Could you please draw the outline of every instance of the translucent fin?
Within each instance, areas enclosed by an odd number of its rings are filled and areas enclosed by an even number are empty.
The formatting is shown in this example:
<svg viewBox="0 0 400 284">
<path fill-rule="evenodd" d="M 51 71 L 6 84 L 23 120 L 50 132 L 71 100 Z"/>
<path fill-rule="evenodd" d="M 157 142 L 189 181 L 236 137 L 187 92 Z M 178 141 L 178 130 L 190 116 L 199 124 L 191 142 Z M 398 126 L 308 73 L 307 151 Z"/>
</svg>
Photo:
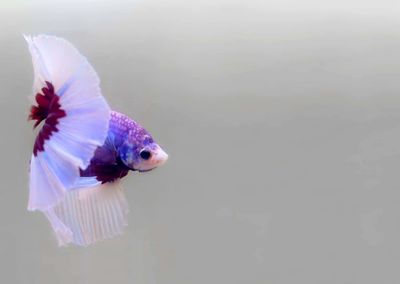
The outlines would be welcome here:
<svg viewBox="0 0 400 284">
<path fill-rule="evenodd" d="M 98 84 L 99 80 L 94 70 L 87 61 L 85 57 L 83 57 L 73 45 L 64 39 L 58 37 L 46 35 L 39 35 L 37 36 L 25 36 L 32 58 L 35 76 L 39 83 L 44 83 L 44 81 L 48 81 L 52 83 L 57 91 L 58 90 L 73 78 L 73 75 L 77 74 L 80 69 L 81 71 L 79 75 L 90 79 L 93 83 Z M 34 91 L 40 90 L 41 87 L 36 90 Z"/>
<path fill-rule="evenodd" d="M 80 177 L 77 182 L 76 182 L 74 186 L 74 190 L 85 188 L 98 186 L 101 185 L 101 182 L 96 179 L 97 178 L 93 176 L 91 177 Z"/>
<path fill-rule="evenodd" d="M 46 80 L 48 80 L 50 77 L 49 73 L 44 64 L 44 61 L 40 52 L 35 45 L 31 36 L 24 36 L 25 39 L 28 44 L 28 47 L 31 54 L 33 64 L 34 72 L 33 94 L 30 98 L 33 104 L 34 100 L 34 95 L 38 92 L 40 91 Z"/>
<path fill-rule="evenodd" d="M 31 160 L 29 185 L 30 189 L 28 206 L 28 210 L 32 211 L 37 209 L 41 210 L 45 210 L 53 206 L 62 200 L 66 190 L 75 186 L 77 179 L 79 179 L 79 160 L 75 159 L 74 157 L 63 151 L 63 149 L 52 142 L 44 152 L 39 152 L 37 156 L 32 155 Z"/>
<path fill-rule="evenodd" d="M 60 220 L 54 212 L 54 210 L 49 210 L 47 211 L 43 211 L 43 212 L 48 219 L 57 237 L 58 242 L 59 246 L 62 246 L 69 243 L 73 240 L 73 234 L 71 230 Z"/>
<path fill-rule="evenodd" d="M 52 36 L 41 35 L 34 37 L 25 36 L 31 53 L 34 70 L 34 94 L 42 89 L 48 81 L 54 86 L 55 93 L 59 98 L 60 108 L 67 114 L 58 120 L 54 126 L 58 129 L 44 139 L 43 151 L 38 152 L 37 156 L 33 158 L 35 165 L 31 166 L 30 179 L 30 194 L 28 210 L 46 210 L 55 205 L 62 199 L 65 191 L 72 189 L 79 178 L 79 168 L 84 169 L 88 166 L 97 147 L 103 145 L 108 133 L 110 114 L 110 109 L 106 101 L 102 96 L 99 84 L 99 79 L 95 71 L 85 58 L 66 40 Z M 51 185 L 57 180 L 58 188 Z M 36 163 L 43 164 L 40 168 Z M 46 127 L 47 118 L 43 125 Z M 45 181 L 46 177 L 49 181 Z"/>
<path fill-rule="evenodd" d="M 54 204 L 60 201 L 64 197 L 65 189 L 62 183 L 46 161 L 47 160 L 43 156 L 35 157 L 32 155 L 30 166 L 30 190 L 28 206 L 28 210 L 34 210 L 39 208 L 46 209 L 50 208 L 49 204 Z"/>
<path fill-rule="evenodd" d="M 69 191 L 65 195 L 64 200 L 55 207 L 44 212 L 44 213 L 49 220 L 56 235 L 60 246 L 66 245 L 70 243 L 81 246 L 86 246 L 101 240 L 110 238 L 122 234 L 124 228 L 127 224 L 126 216 L 129 210 L 128 205 L 122 187 L 120 187 L 119 182 L 101 184 L 95 187 Z"/>
</svg>

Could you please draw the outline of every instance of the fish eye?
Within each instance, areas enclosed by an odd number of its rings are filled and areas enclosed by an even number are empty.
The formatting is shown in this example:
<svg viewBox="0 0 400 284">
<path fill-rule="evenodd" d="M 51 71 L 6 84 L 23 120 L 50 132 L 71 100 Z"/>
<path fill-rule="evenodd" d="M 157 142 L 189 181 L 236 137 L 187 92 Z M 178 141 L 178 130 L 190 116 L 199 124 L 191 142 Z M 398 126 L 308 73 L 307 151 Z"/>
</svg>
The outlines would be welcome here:
<svg viewBox="0 0 400 284">
<path fill-rule="evenodd" d="M 151 152 L 147 150 L 141 150 L 139 154 L 142 159 L 144 160 L 148 160 L 151 156 Z"/>
</svg>

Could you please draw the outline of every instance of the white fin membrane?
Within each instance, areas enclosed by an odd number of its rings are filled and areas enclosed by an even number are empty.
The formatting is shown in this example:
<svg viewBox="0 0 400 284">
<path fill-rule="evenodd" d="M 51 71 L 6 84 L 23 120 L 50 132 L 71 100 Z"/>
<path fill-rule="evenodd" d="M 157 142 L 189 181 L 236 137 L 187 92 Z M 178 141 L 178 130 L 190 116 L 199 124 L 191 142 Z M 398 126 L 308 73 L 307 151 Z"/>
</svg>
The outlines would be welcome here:
<svg viewBox="0 0 400 284">
<path fill-rule="evenodd" d="M 123 190 L 118 181 L 110 183 L 106 183 L 95 187 L 69 191 L 65 194 L 65 198 L 55 207 L 43 212 L 50 222 L 58 240 L 59 246 L 64 246 L 70 243 L 80 246 L 88 246 L 98 241 L 110 238 L 122 234 L 124 228 L 127 224 L 127 214 L 129 211 L 128 205 Z"/>
<path fill-rule="evenodd" d="M 49 139 L 44 142 L 44 151 L 38 152 L 36 157 L 32 155 L 30 174 L 30 193 L 28 205 L 28 210 L 47 210 L 61 202 L 66 192 L 73 189 L 79 178 L 79 168 L 84 169 L 88 166 L 97 147 L 102 145 L 107 137 L 110 115 L 110 109 L 106 101 L 102 96 L 99 84 L 99 79 L 95 71 L 86 59 L 66 40 L 52 36 L 40 35 L 35 37 L 26 36 L 34 67 L 34 77 L 33 94 L 40 92 L 41 88 L 45 86 L 47 81 L 54 85 L 55 92 L 60 98 L 59 102 L 66 115 L 60 118 L 56 126 L 58 131 L 52 133 Z"/>
</svg>

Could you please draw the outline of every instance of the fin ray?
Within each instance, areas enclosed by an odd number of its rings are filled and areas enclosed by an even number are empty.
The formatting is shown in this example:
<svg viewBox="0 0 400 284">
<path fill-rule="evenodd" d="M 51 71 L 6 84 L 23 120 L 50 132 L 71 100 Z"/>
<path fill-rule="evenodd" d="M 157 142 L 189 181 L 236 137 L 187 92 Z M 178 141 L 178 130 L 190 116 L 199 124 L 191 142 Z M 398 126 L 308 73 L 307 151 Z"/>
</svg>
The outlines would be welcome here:
<svg viewBox="0 0 400 284">
<path fill-rule="evenodd" d="M 56 206 L 46 211 L 45 214 L 52 226 L 60 245 L 65 245 L 72 243 L 81 246 L 87 246 L 101 240 L 110 238 L 122 234 L 124 228 L 127 224 L 128 205 L 122 188 L 117 180 L 117 182 L 103 184 L 95 187 L 74 190 L 67 192 L 64 199 Z M 69 239 L 67 234 L 68 230 L 71 232 Z"/>
</svg>

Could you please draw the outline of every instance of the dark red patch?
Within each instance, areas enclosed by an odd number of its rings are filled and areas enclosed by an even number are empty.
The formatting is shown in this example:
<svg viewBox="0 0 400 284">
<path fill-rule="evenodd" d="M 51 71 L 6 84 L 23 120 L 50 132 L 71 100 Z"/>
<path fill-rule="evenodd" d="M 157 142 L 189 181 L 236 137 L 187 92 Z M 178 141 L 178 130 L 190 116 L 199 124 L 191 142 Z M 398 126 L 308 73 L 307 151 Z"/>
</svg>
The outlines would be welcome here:
<svg viewBox="0 0 400 284">
<path fill-rule="evenodd" d="M 101 182 L 103 184 L 107 182 L 112 182 L 123 177 L 127 175 L 129 171 L 129 169 L 125 167 L 118 164 L 95 164 L 91 163 L 89 167 L 85 170 L 80 170 L 80 176 L 84 177 L 88 177 L 95 176 L 97 180 Z"/>
<path fill-rule="evenodd" d="M 95 153 L 90 162 L 89 166 L 84 170 L 80 169 L 80 176 L 85 177 L 94 177 L 103 184 L 108 182 L 112 182 L 117 180 L 127 175 L 129 170 L 133 170 L 124 165 L 124 164 L 119 157 L 114 143 L 110 143 L 110 139 L 106 139 L 105 143 L 101 146 L 96 149 Z"/>
<path fill-rule="evenodd" d="M 120 158 L 115 150 L 115 147 L 111 145 L 106 142 L 103 146 L 97 148 L 93 157 L 88 167 L 84 170 L 80 169 L 80 176 L 85 177 L 94 177 L 103 184 L 107 182 L 112 182 L 125 176 L 128 174 L 129 170 L 133 170 L 124 165 Z"/>
<path fill-rule="evenodd" d="M 37 156 L 37 152 L 44 151 L 44 142 L 49 139 L 53 132 L 58 132 L 57 124 L 59 119 L 66 116 L 66 112 L 62 109 L 59 103 L 59 98 L 54 91 L 54 87 L 51 83 L 46 81 L 46 86 L 41 89 L 43 93 L 37 93 L 35 97 L 38 106 L 32 106 L 30 111 L 29 120 L 36 120 L 34 127 L 35 129 L 43 120 L 44 123 L 36 138 L 33 150 L 34 156 Z"/>
</svg>

